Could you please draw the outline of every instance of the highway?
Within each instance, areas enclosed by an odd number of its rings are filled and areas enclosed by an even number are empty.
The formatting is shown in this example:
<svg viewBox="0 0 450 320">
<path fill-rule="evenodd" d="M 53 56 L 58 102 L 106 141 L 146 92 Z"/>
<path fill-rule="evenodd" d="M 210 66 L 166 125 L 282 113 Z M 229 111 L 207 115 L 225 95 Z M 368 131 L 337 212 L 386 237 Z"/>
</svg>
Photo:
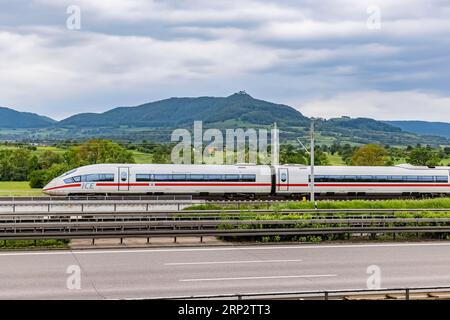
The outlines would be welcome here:
<svg viewBox="0 0 450 320">
<path fill-rule="evenodd" d="M 440 242 L 422 243 L 321 244 L 315 245 L 257 245 L 253 246 L 177 247 L 137 249 L 94 249 L 74 251 L 50 251 L 0 252 L 0 299 L 113 299 L 217 294 L 346 289 L 366 289 L 368 276 L 367 268 L 374 264 L 381 269 L 381 288 L 424 286 L 450 286 L 450 243 Z M 80 269 L 80 283 L 76 277 Z"/>
</svg>

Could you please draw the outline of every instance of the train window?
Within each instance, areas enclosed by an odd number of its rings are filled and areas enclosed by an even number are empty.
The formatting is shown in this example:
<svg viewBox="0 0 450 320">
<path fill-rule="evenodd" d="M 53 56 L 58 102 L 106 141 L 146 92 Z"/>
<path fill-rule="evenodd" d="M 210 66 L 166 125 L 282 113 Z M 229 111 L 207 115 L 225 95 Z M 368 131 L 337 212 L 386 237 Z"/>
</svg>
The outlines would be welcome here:
<svg viewBox="0 0 450 320">
<path fill-rule="evenodd" d="M 172 181 L 186 181 L 186 174 L 173 174 L 172 177 Z"/>
<path fill-rule="evenodd" d="M 74 182 L 87 182 L 114 181 L 114 174 L 90 174 L 86 175 L 73 177 Z"/>
<path fill-rule="evenodd" d="M 71 170 L 67 172 L 66 172 L 60 176 L 63 177 L 69 175 L 77 171 L 77 169 L 72 169 L 74 170 Z"/>
<path fill-rule="evenodd" d="M 86 182 L 95 182 L 99 180 L 99 175 L 97 174 L 87 174 L 89 175 L 84 175 L 83 177 L 83 181 Z"/>
<path fill-rule="evenodd" d="M 167 174 L 155 174 L 154 177 L 155 181 L 171 181 L 171 175 Z"/>
<path fill-rule="evenodd" d="M 113 182 L 114 180 L 114 174 L 99 174 L 99 178 L 98 181 L 109 182 Z"/>
<path fill-rule="evenodd" d="M 66 178 L 68 179 L 64 179 L 64 183 L 69 184 L 74 182 L 73 178 Z"/>
<path fill-rule="evenodd" d="M 223 181 L 224 179 L 224 175 L 218 174 L 208 174 L 206 178 L 207 178 L 206 181 Z"/>
<path fill-rule="evenodd" d="M 315 182 L 326 182 L 326 176 L 320 175 L 316 175 L 314 176 Z M 309 176 L 309 180 L 311 183 L 311 176 Z"/>
<path fill-rule="evenodd" d="M 281 181 L 282 182 L 286 182 L 287 180 L 287 174 L 285 173 L 281 173 L 280 177 Z"/>
<path fill-rule="evenodd" d="M 204 179 L 204 175 L 202 174 L 191 174 L 190 176 L 190 180 L 193 181 L 203 181 Z"/>
<path fill-rule="evenodd" d="M 246 182 L 255 182 L 256 180 L 256 175 L 252 174 L 245 174 L 241 175 L 241 181 Z M 284 181 L 286 181 L 287 177 L 286 173 L 282 173 L 282 181 Z M 284 180 L 283 179 L 283 174 L 284 176 Z"/>
<path fill-rule="evenodd" d="M 418 182 L 427 183 L 436 181 L 437 182 L 448 182 L 448 176 L 405 176 L 395 175 L 391 176 L 381 175 L 376 176 L 366 175 L 355 176 L 351 175 L 341 176 L 343 175 L 315 175 L 315 182 L 378 182 L 405 183 Z M 309 177 L 310 182 L 312 177 Z M 282 175 L 280 179 L 283 179 Z"/>
<path fill-rule="evenodd" d="M 151 179 L 151 175 L 149 174 L 136 174 L 136 180 L 137 182 L 141 182 L 152 181 Z"/>
<path fill-rule="evenodd" d="M 235 174 L 226 174 L 225 176 L 225 180 L 227 181 L 231 181 L 238 182 L 239 180 L 239 175 Z"/>
</svg>

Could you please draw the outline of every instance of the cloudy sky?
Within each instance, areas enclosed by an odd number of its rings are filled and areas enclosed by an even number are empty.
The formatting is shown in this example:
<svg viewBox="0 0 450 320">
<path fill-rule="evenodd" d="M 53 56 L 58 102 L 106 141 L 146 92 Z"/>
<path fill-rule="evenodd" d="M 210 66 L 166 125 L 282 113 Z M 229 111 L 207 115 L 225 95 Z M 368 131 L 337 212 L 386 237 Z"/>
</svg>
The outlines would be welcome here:
<svg viewBox="0 0 450 320">
<path fill-rule="evenodd" d="M 118 106 L 129 106 L 175 96 L 226 96 L 243 89 L 254 97 L 293 106 L 306 115 L 326 118 L 345 115 L 372 117 L 378 119 L 410 119 L 450 121 L 450 0 L 371 0 L 341 0 L 328 1 L 304 0 L 89 0 L 0 0 L 0 105 L 23 111 L 30 111 L 60 119 L 78 112 L 100 112 Z M 80 30 L 77 26 L 76 8 L 80 8 Z"/>
</svg>

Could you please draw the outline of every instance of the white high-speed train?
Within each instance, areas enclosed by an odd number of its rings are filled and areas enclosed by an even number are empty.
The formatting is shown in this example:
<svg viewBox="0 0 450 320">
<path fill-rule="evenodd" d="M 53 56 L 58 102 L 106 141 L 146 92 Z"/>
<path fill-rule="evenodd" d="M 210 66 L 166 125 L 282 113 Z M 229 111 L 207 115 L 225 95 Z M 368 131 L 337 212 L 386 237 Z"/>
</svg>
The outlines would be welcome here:
<svg viewBox="0 0 450 320">
<path fill-rule="evenodd" d="M 257 196 L 288 196 L 307 195 L 310 191 L 310 167 L 301 165 L 183 165 L 161 164 L 96 164 L 82 167 L 72 170 L 54 179 L 44 187 L 43 192 L 50 195 L 121 194 L 153 194 L 157 195 L 168 194 L 215 195 L 233 196 L 240 195 L 252 197 Z M 407 165 L 399 165 L 390 167 L 332 166 L 315 166 L 315 193 L 328 195 L 341 194 L 353 195 L 388 194 L 411 195 L 437 195 L 450 194 L 450 186 L 449 179 L 450 167 L 438 167 L 432 168 Z"/>
</svg>

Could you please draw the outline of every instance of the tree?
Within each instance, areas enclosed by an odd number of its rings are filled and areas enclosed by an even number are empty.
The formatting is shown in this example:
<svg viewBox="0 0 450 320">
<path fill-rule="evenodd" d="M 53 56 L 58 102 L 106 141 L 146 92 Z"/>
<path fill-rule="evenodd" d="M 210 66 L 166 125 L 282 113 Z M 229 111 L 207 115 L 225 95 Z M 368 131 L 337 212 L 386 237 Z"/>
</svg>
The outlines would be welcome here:
<svg viewBox="0 0 450 320">
<path fill-rule="evenodd" d="M 33 161 L 30 161 L 31 155 L 30 151 L 24 148 L 20 148 L 16 149 L 8 149 L 0 150 L 0 180 L 5 181 L 23 181 L 27 180 L 27 177 L 30 170 L 30 167 L 34 165 Z"/>
<path fill-rule="evenodd" d="M 353 147 L 348 143 L 343 146 L 342 146 L 338 152 L 338 153 L 346 164 L 349 165 L 350 165 L 352 161 L 351 160 L 353 159 L 351 159 L 356 149 L 356 147 Z"/>
<path fill-rule="evenodd" d="M 135 163 L 132 152 L 129 151 L 122 147 L 118 144 L 108 140 L 95 139 L 86 142 L 79 146 L 73 147 L 64 154 L 65 161 L 72 167 L 76 167 L 85 165 L 101 163 Z"/>
<path fill-rule="evenodd" d="M 387 151 L 381 146 L 374 144 L 368 144 L 357 149 L 353 155 L 351 159 L 352 165 L 363 166 L 383 166 L 388 164 L 389 160 Z"/>
<path fill-rule="evenodd" d="M 40 155 L 39 160 L 40 167 L 43 169 L 47 169 L 49 168 L 54 164 L 62 163 L 65 159 L 60 155 L 50 150 L 46 150 Z"/>
<path fill-rule="evenodd" d="M 420 147 L 415 147 L 410 153 L 408 159 L 407 159 L 410 164 L 418 166 L 434 166 L 439 165 L 441 159 L 439 156 L 438 152 L 430 148 Z"/>
<path fill-rule="evenodd" d="M 304 150 L 295 147 L 291 144 L 280 145 L 279 162 L 285 164 L 305 164 L 307 163 L 307 159 L 306 159 Z"/>
<path fill-rule="evenodd" d="M 152 163 L 162 164 L 171 163 L 171 146 L 167 144 L 162 144 L 158 145 L 154 145 L 152 148 Z M 193 156 L 193 152 L 191 152 L 192 157 Z"/>
<path fill-rule="evenodd" d="M 53 164 L 50 168 L 46 169 L 36 170 L 30 173 L 28 179 L 29 177 L 29 183 L 30 187 L 35 188 L 43 188 L 47 184 L 53 179 L 72 169 L 67 163 L 62 163 L 58 164 Z"/>
<path fill-rule="evenodd" d="M 29 184 L 31 188 L 43 188 L 45 185 L 47 175 L 47 171 L 45 170 L 36 170 L 32 172 L 31 172 L 29 176 Z"/>
<path fill-rule="evenodd" d="M 33 171 L 29 174 L 30 186 L 36 188 L 42 188 L 54 178 L 74 168 L 85 165 L 100 163 L 134 163 L 134 158 L 132 153 L 116 143 L 107 140 L 95 139 L 86 142 L 80 145 L 71 148 L 61 156 L 53 152 L 44 152 L 40 159 L 42 169 Z"/>
</svg>

